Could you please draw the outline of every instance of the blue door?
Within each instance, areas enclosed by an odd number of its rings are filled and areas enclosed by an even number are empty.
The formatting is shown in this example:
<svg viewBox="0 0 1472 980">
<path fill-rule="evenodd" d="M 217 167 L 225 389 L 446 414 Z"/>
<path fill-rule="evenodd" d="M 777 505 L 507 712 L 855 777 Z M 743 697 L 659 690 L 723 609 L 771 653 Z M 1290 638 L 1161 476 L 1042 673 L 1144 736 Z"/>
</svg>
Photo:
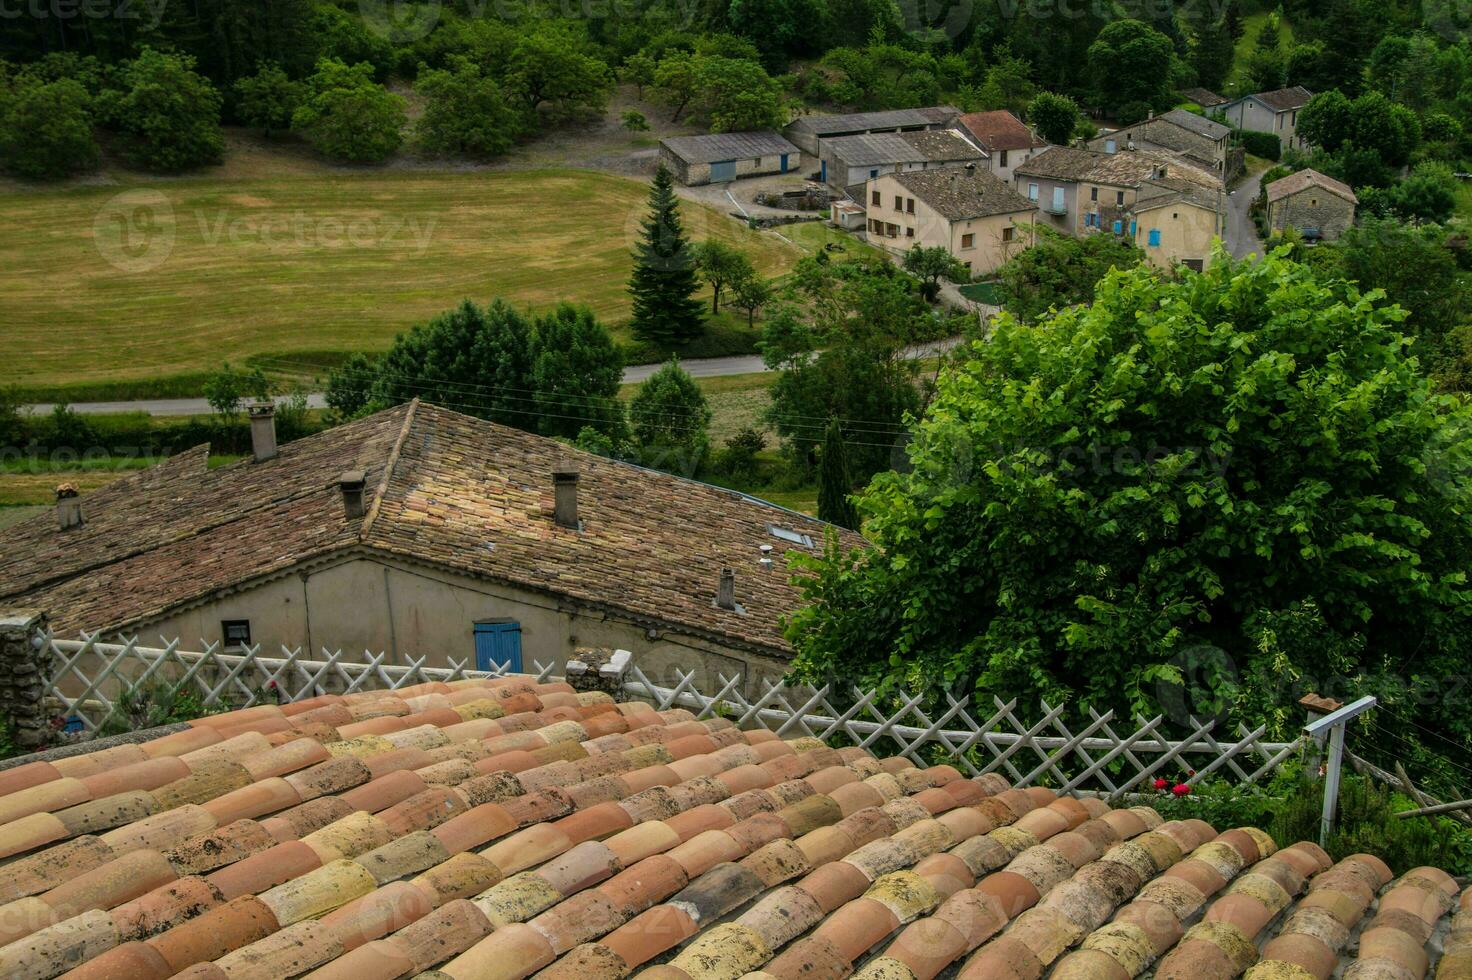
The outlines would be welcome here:
<svg viewBox="0 0 1472 980">
<path fill-rule="evenodd" d="M 780 172 L 784 174 L 788 172 L 789 166 L 788 155 L 783 153 L 780 157 Z"/>
<path fill-rule="evenodd" d="M 822 182 L 826 183 L 827 179 L 827 167 L 826 160 L 820 161 L 820 177 Z"/>
<path fill-rule="evenodd" d="M 710 167 L 710 178 L 712 182 L 733 181 L 736 177 L 736 160 L 713 162 Z"/>
<path fill-rule="evenodd" d="M 474 633 L 476 660 L 476 669 L 482 671 L 497 670 L 504 665 L 509 672 L 519 673 L 522 669 L 520 624 L 516 622 L 474 623 Z"/>
</svg>

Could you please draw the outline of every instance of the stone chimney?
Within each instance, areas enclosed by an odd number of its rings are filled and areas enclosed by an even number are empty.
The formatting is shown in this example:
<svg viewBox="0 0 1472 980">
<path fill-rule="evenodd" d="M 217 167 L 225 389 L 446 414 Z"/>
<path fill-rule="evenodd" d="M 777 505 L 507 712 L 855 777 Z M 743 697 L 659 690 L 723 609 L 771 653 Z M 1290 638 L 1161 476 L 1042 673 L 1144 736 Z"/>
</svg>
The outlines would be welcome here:
<svg viewBox="0 0 1472 980">
<path fill-rule="evenodd" d="M 255 462 L 263 462 L 277 457 L 277 447 L 274 420 L 275 404 L 269 400 L 250 405 L 248 411 L 251 432 L 252 454 Z"/>
<path fill-rule="evenodd" d="M 718 588 L 715 603 L 718 607 L 729 610 L 736 610 L 734 591 L 734 582 L 735 574 L 732 568 L 727 567 L 721 570 Z"/>
<path fill-rule="evenodd" d="M 554 522 L 559 526 L 576 530 L 580 527 L 578 515 L 578 495 L 579 473 L 576 463 L 569 461 L 557 464 L 553 471 L 554 501 Z"/>
<path fill-rule="evenodd" d="M 338 484 L 342 497 L 345 517 L 350 520 L 363 517 L 365 512 L 364 499 L 365 473 L 360 470 L 350 470 L 341 474 L 338 480 Z"/>
<path fill-rule="evenodd" d="M 73 484 L 65 483 L 56 486 L 56 509 L 59 527 L 63 531 L 80 526 L 84 523 L 82 511 L 82 503 L 78 490 Z"/>
</svg>

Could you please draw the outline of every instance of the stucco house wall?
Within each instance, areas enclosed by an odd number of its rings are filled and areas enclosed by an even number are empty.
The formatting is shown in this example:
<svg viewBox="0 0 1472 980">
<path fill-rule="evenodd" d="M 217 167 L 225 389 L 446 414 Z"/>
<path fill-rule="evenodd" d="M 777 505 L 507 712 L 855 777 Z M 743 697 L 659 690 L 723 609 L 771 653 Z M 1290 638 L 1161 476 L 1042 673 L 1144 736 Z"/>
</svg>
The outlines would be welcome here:
<svg viewBox="0 0 1472 980">
<path fill-rule="evenodd" d="M 1288 227 L 1300 229 L 1317 229 L 1323 240 L 1334 240 L 1353 224 L 1355 205 L 1347 200 L 1320 187 L 1310 186 L 1268 204 L 1268 219 L 1270 227 L 1280 231 Z"/>
<path fill-rule="evenodd" d="M 951 221 L 897 182 L 891 175 L 869 181 L 865 189 L 868 221 L 895 225 L 900 229 L 895 237 L 875 232 L 871 223 L 868 240 L 894 253 L 902 254 L 914 245 L 945 247 L 975 274 L 991 273 L 1031 242 L 1036 212 L 994 215 Z M 895 207 L 897 197 L 901 206 Z"/>
<path fill-rule="evenodd" d="M 1180 263 L 1200 262 L 1202 270 L 1210 266 L 1212 244 L 1218 233 L 1218 217 L 1212 210 L 1190 202 L 1179 201 L 1142 211 L 1135 215 L 1136 232 L 1135 242 L 1145 253 L 1147 260 L 1157 268 L 1168 269 Z M 1159 231 L 1159 245 L 1150 245 L 1152 231 Z"/>
<path fill-rule="evenodd" d="M 1078 204 L 1079 186 L 1077 182 L 1014 174 L 1013 183 L 1017 192 L 1038 206 L 1042 223 L 1057 230 L 1076 235 L 1082 227 Z M 1062 189 L 1061 213 L 1055 212 L 1055 189 Z"/>
<path fill-rule="evenodd" d="M 993 173 L 1002 180 L 1011 183 L 1016 168 L 1040 153 L 1049 147 L 1043 146 L 1020 149 L 991 151 L 987 160 L 987 164 Z"/>
<path fill-rule="evenodd" d="M 762 678 L 775 679 L 785 673 L 788 663 L 774 652 L 732 650 L 670 628 L 634 622 L 553 596 L 376 555 L 343 558 L 291 572 L 128 629 L 144 638 L 179 638 L 184 648 L 222 640 L 222 620 L 249 620 L 252 642 L 261 644 L 263 654 L 276 655 L 282 645 L 318 654 L 323 649 L 387 654 L 385 663 L 405 664 L 424 656 L 426 666 L 449 666 L 451 659 L 475 661 L 474 625 L 480 622 L 514 621 L 520 625 L 523 668 L 531 669 L 534 662 L 554 664 L 557 673 L 577 646 L 607 646 L 635 651 L 639 665 L 652 680 L 674 683 L 674 668 L 697 669 L 697 682 L 706 687 L 719 683 L 718 676 L 742 676 L 747 691 L 757 691 Z"/>
</svg>

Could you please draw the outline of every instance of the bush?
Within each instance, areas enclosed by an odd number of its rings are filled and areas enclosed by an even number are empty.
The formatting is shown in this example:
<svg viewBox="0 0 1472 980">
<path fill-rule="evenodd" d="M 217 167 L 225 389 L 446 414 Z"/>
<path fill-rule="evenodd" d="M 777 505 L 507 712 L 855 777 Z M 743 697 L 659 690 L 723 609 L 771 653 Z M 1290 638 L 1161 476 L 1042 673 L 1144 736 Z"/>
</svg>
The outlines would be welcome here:
<svg viewBox="0 0 1472 980">
<path fill-rule="evenodd" d="M 1151 111 L 1151 107 L 1148 103 L 1141 101 L 1127 102 L 1121 106 L 1116 114 L 1116 120 L 1120 126 L 1129 126 L 1147 119 Z"/>
<path fill-rule="evenodd" d="M 163 172 L 176 172 L 219 162 L 224 152 L 224 139 L 220 124 L 221 97 L 208 80 L 194 71 L 194 57 L 165 53 L 146 47 L 121 72 L 122 91 L 107 91 L 102 101 L 106 121 L 126 137 L 125 153 L 131 162 L 146 169 Z"/>
<path fill-rule="evenodd" d="M 11 173 L 34 179 L 52 179 L 94 169 L 99 161 L 99 151 L 93 135 L 90 97 L 78 82 L 66 78 L 46 84 L 34 78 L 24 77 L 17 82 L 0 114 L 0 164 Z"/>
<path fill-rule="evenodd" d="M 758 430 L 749 427 L 741 430 L 726 440 L 716 459 L 716 467 L 722 474 L 735 480 L 754 480 L 758 474 L 759 464 L 758 456 L 765 447 L 765 435 Z"/>
<path fill-rule="evenodd" d="M 709 447 L 707 430 L 712 414 L 704 394 L 694 380 L 672 359 L 639 387 L 629 405 L 629 421 L 644 464 L 691 477 L 698 469 Z"/>
<path fill-rule="evenodd" d="M 1233 131 L 1236 139 L 1244 148 L 1247 153 L 1256 156 L 1275 162 L 1281 159 L 1282 151 L 1280 138 L 1276 134 L 1250 130 L 1237 129 Z"/>
<path fill-rule="evenodd" d="M 318 152 L 335 159 L 351 162 L 376 162 L 385 159 L 399 147 L 406 118 L 403 99 L 390 93 L 373 80 L 373 67 L 367 63 L 349 65 L 335 59 L 324 59 L 318 63 L 316 72 L 307 82 L 308 96 L 293 114 L 292 124 Z"/>
</svg>

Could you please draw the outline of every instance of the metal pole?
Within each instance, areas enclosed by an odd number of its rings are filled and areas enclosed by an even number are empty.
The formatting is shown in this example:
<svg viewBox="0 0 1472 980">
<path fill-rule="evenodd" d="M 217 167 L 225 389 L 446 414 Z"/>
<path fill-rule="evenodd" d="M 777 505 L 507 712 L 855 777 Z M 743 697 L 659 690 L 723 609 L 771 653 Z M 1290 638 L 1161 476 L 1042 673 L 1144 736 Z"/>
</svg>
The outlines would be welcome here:
<svg viewBox="0 0 1472 980">
<path fill-rule="evenodd" d="M 1326 847 L 1336 814 L 1344 747 L 1345 725 L 1341 723 L 1333 727 L 1329 735 L 1329 749 L 1319 841 L 1321 849 Z"/>
</svg>

